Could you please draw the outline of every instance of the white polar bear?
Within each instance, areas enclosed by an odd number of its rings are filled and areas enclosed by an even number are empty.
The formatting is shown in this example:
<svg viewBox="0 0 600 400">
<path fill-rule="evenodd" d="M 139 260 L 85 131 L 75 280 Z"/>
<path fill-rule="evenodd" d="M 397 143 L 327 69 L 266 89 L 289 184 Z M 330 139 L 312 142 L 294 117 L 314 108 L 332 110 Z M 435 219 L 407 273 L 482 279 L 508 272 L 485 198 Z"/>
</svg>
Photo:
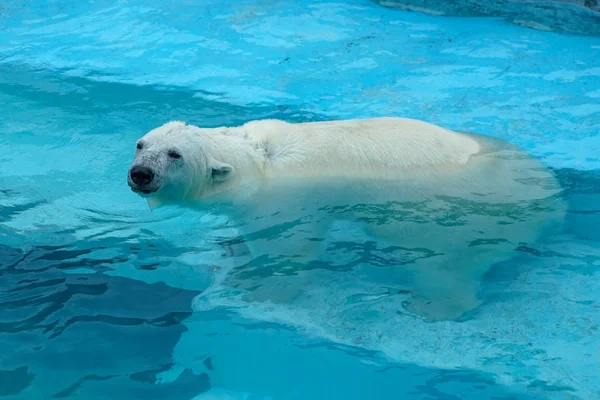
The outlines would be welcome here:
<svg viewBox="0 0 600 400">
<path fill-rule="evenodd" d="M 395 246 L 398 251 L 418 255 L 396 266 L 414 277 L 412 310 L 433 319 L 455 318 L 481 304 L 476 294 L 482 277 L 496 262 L 510 259 L 519 245 L 532 243 L 544 228 L 560 226 L 564 217 L 564 205 L 559 196 L 560 188 L 552 173 L 540 163 L 516 147 L 499 140 L 477 135 L 454 132 L 422 121 L 400 118 L 374 118 L 370 119 L 290 124 L 279 120 L 252 121 L 237 127 L 201 128 L 180 122 L 170 122 L 149 132 L 137 142 L 135 158 L 129 171 L 128 182 L 132 190 L 146 198 L 151 208 L 171 204 L 185 206 L 215 206 L 235 220 L 253 256 L 285 257 L 294 262 L 306 262 L 318 257 L 325 236 L 335 220 L 349 220 L 360 223 L 366 233 Z"/>
</svg>

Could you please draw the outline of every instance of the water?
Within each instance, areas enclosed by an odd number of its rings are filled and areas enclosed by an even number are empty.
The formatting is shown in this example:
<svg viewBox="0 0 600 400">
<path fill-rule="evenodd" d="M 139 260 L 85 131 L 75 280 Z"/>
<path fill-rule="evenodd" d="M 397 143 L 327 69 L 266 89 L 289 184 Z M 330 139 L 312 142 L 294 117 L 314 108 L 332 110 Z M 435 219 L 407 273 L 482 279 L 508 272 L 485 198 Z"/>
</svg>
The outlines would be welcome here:
<svg viewBox="0 0 600 400">
<path fill-rule="evenodd" d="M 0 394 L 8 399 L 95 398 L 199 399 L 222 398 L 288 399 L 375 398 L 440 399 L 594 399 L 600 397 L 600 281 L 600 208 L 600 39 L 524 29 L 499 19 L 438 17 L 387 9 L 368 1 L 321 2 L 187 1 L 74 2 L 29 0 L 3 6 L 0 22 L 0 263 Z M 171 118 L 205 126 L 241 123 L 250 119 L 276 117 L 296 122 L 381 115 L 407 116 L 504 139 L 521 146 L 553 169 L 563 188 L 568 208 L 563 232 L 520 249 L 518 258 L 487 273 L 482 293 L 485 304 L 460 320 L 431 323 L 402 311 L 408 296 L 393 284 L 382 285 L 388 260 L 378 245 L 347 236 L 335 251 L 336 264 L 285 275 L 275 264 L 256 269 L 240 244 L 214 241 L 214 233 L 224 222 L 215 216 L 173 209 L 152 212 L 126 187 L 125 174 L 138 136 Z M 305 294 L 276 303 L 260 301 L 250 304 L 230 286 L 234 279 L 270 283 L 273 295 L 284 295 L 289 287 L 302 285 Z"/>
</svg>

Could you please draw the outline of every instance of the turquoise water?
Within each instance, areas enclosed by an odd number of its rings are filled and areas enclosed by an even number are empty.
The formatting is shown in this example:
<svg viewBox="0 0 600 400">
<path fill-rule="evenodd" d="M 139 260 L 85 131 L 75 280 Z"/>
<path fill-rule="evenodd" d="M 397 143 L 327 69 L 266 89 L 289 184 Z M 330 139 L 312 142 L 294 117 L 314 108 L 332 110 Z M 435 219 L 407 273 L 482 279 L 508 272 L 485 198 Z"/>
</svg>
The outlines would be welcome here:
<svg viewBox="0 0 600 400">
<path fill-rule="evenodd" d="M 366 0 L 336 2 L 177 1 L 68 2 L 30 0 L 3 6 L 0 22 L 0 286 L 0 395 L 8 399 L 165 399 L 253 398 L 258 399 L 596 399 L 600 397 L 600 90 L 600 37 L 564 35 L 518 27 L 501 19 L 440 17 L 388 9 Z M 334 268 L 314 268 L 302 275 L 280 274 L 276 268 L 252 269 L 241 245 L 213 241 L 211 234 L 224 223 L 218 217 L 174 209 L 151 211 L 125 184 L 136 138 L 170 118 L 204 126 L 216 126 L 272 116 L 295 122 L 386 115 L 414 117 L 452 128 L 501 138 L 520 145 L 555 171 L 569 207 L 564 230 L 538 244 L 521 248 L 517 259 L 486 274 L 481 307 L 459 321 L 431 322 L 400 312 L 406 295 L 394 292 L 397 282 L 382 285 L 374 262 L 385 268 L 387 258 L 373 259 L 351 235 Z M 274 295 L 306 282 L 309 294 L 277 303 L 244 301 L 244 294 L 227 285 L 231 276 L 251 282 L 270 281 Z M 350 278 L 359 269 L 361 281 Z"/>
</svg>

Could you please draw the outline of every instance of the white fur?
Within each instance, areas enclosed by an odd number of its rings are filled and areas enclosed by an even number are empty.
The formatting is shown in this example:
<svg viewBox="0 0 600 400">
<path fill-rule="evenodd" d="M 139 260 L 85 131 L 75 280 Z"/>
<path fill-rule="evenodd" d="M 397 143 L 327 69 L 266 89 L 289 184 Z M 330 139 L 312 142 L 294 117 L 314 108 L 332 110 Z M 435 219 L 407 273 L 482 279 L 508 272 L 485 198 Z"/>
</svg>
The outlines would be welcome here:
<svg viewBox="0 0 600 400">
<path fill-rule="evenodd" d="M 249 122 L 241 126 L 206 129 L 191 126 L 179 121 L 170 122 L 148 133 L 145 138 L 160 142 L 165 148 L 174 142 L 181 143 L 180 147 L 202 150 L 197 156 L 210 155 L 215 159 L 233 166 L 235 172 L 227 184 L 207 188 L 203 187 L 189 195 L 185 200 L 194 200 L 211 195 L 250 180 L 299 177 L 343 177 L 377 179 L 396 179 L 417 174 L 445 173 L 467 163 L 470 156 L 477 153 L 480 147 L 477 141 L 463 134 L 452 132 L 428 123 L 409 119 L 393 118 L 373 119 L 292 124 L 278 120 L 263 120 Z"/>
<path fill-rule="evenodd" d="M 425 122 L 399 118 L 375 118 L 371 119 L 290 124 L 279 120 L 252 121 L 241 126 L 205 129 L 173 121 L 148 133 L 143 139 L 159 152 L 175 145 L 183 154 L 183 166 L 166 170 L 165 175 L 187 176 L 187 180 L 175 179 L 179 185 L 166 186 L 148 199 L 150 205 L 204 203 L 234 205 L 224 211 L 240 223 L 240 230 L 245 235 L 256 234 L 246 241 L 253 255 L 284 256 L 306 262 L 319 255 L 321 240 L 336 220 L 358 221 L 369 234 L 409 252 L 425 248 L 432 250 L 428 256 L 414 259 L 400 268 L 414 273 L 413 309 L 432 318 L 453 318 L 478 306 L 477 292 L 480 279 L 493 264 L 510 258 L 519 244 L 533 242 L 544 227 L 561 223 L 564 211 L 562 201 L 551 198 L 560 190 L 552 174 L 538 162 L 510 144 L 481 136 L 454 132 Z M 227 176 L 211 177 L 223 165 L 232 171 Z M 279 229 L 278 233 L 266 234 L 272 229 Z"/>
</svg>

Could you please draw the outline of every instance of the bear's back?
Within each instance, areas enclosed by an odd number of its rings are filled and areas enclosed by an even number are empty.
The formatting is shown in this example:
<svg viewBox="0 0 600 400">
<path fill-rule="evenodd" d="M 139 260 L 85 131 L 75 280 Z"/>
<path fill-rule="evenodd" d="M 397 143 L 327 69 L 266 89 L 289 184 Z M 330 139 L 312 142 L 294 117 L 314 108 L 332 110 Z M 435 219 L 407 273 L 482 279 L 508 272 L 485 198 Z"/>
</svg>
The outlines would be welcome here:
<svg viewBox="0 0 600 400">
<path fill-rule="evenodd" d="M 362 177 L 395 179 L 399 177 L 425 173 L 447 173 L 465 165 L 471 157 L 480 151 L 480 145 L 475 139 L 467 135 L 456 133 L 422 121 L 400 118 L 373 118 L 366 119 L 302 123 L 292 124 L 277 120 L 254 121 L 245 125 L 245 129 L 263 146 L 266 159 L 266 175 L 278 177 L 345 176 L 355 178 Z"/>
</svg>

